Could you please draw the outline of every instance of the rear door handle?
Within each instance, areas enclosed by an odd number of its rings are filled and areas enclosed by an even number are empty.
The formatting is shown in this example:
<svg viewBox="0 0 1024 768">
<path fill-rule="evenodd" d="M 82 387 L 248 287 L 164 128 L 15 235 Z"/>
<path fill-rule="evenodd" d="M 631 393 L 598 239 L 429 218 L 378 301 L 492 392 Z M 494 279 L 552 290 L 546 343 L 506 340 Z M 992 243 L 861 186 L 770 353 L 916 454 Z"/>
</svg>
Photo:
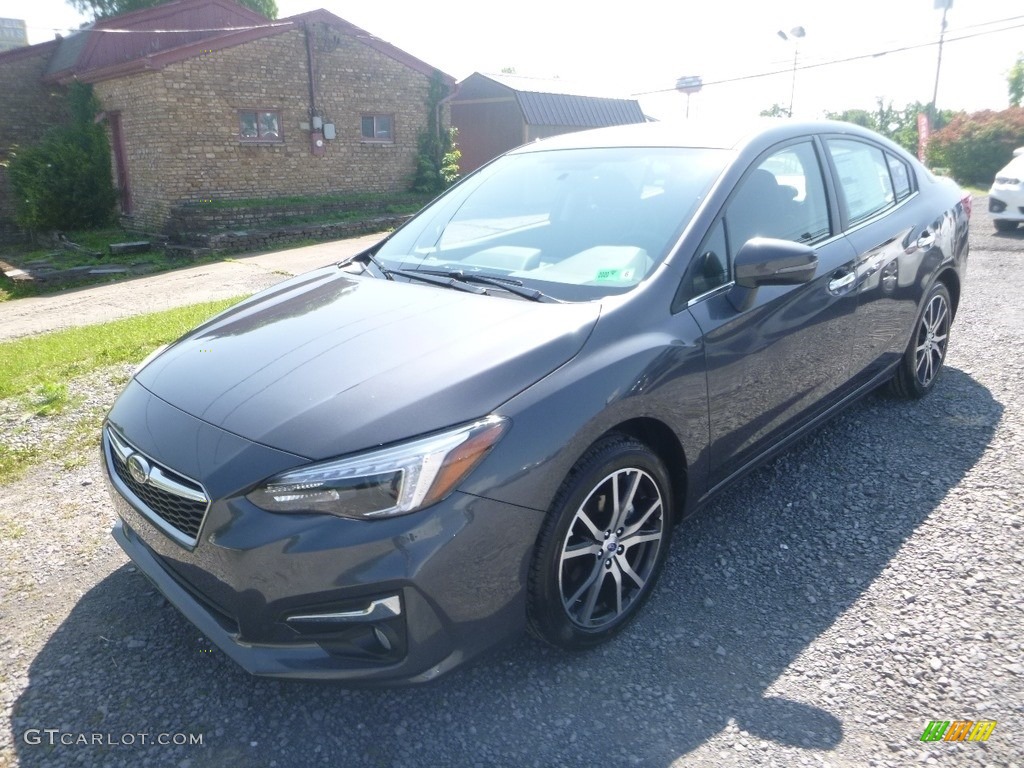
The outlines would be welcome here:
<svg viewBox="0 0 1024 768">
<path fill-rule="evenodd" d="M 855 273 L 851 271 L 841 275 L 832 277 L 828 285 L 829 290 L 833 292 L 837 292 L 842 290 L 853 284 L 856 278 Z"/>
</svg>

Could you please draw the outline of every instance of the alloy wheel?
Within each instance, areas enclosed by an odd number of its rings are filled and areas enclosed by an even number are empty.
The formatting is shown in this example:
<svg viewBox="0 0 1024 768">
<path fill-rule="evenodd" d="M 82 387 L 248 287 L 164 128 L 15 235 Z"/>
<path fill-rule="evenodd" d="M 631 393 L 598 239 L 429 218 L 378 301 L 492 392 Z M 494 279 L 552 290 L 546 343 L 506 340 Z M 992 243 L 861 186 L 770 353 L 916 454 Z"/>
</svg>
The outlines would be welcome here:
<svg viewBox="0 0 1024 768">
<path fill-rule="evenodd" d="M 655 570 L 665 534 L 665 505 L 658 485 L 650 474 L 638 468 L 622 468 L 607 476 L 596 485 L 576 511 L 561 547 L 558 576 L 559 590 L 564 610 L 573 624 L 587 630 L 598 630 L 613 623 L 626 612 L 643 593 Z"/>
<path fill-rule="evenodd" d="M 922 387 L 928 387 L 942 366 L 947 347 L 950 315 L 949 306 L 944 295 L 936 294 L 931 299 L 923 314 L 917 335 L 915 357 L 915 369 L 917 378 Z"/>
</svg>

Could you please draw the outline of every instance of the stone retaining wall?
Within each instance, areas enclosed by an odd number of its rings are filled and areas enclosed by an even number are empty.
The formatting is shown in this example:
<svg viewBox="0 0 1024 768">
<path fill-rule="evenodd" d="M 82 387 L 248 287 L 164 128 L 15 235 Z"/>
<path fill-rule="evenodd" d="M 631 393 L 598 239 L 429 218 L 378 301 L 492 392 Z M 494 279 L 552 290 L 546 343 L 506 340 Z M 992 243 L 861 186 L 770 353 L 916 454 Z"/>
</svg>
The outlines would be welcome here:
<svg viewBox="0 0 1024 768">
<path fill-rule="evenodd" d="M 225 231 L 195 234 L 185 240 L 176 241 L 190 250 L 201 249 L 223 252 L 269 250 L 291 242 L 305 240 L 328 241 L 388 230 L 399 226 L 409 219 L 411 215 L 388 215 L 345 222 L 284 226 L 264 229 Z"/>
<path fill-rule="evenodd" d="M 228 230 L 274 229 L 297 219 L 312 217 L 323 219 L 333 216 L 348 221 L 354 219 L 357 213 L 361 219 L 391 215 L 394 206 L 419 206 L 428 202 L 426 197 L 413 195 L 399 197 L 391 196 L 385 199 L 345 201 L 318 201 L 290 204 L 228 207 L 222 206 L 215 207 L 198 204 L 187 204 L 176 206 L 171 210 L 165 230 L 172 239 L 183 242 L 196 235 Z"/>
</svg>

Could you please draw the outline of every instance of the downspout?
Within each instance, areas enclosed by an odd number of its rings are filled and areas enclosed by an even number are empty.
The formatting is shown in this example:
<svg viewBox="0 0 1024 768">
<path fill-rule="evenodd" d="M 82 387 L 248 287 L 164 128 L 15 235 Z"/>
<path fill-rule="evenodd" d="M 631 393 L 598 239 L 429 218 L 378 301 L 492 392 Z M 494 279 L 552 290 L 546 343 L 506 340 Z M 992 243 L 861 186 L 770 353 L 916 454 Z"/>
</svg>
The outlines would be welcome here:
<svg viewBox="0 0 1024 768">
<path fill-rule="evenodd" d="M 313 49 L 313 43 L 311 37 L 308 20 L 303 20 L 303 26 L 306 44 L 308 67 L 309 85 L 310 112 L 309 116 L 311 120 L 318 114 L 316 106 L 315 85 L 315 59 Z"/>
<path fill-rule="evenodd" d="M 459 92 L 459 84 L 455 83 L 452 88 L 451 93 L 447 96 L 439 100 L 435 108 L 435 124 L 437 128 L 437 138 L 440 143 L 442 139 L 441 134 L 442 130 L 441 115 L 441 111 L 444 105 L 451 101 Z"/>
</svg>

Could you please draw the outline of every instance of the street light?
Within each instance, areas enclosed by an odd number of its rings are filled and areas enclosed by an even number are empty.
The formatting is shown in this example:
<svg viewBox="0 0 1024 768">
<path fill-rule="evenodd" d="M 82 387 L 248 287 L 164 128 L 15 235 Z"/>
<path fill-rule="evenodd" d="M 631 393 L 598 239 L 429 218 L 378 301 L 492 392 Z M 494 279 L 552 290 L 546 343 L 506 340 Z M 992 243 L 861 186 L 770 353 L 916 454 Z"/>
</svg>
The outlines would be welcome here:
<svg viewBox="0 0 1024 768">
<path fill-rule="evenodd" d="M 799 43 L 799 39 L 805 37 L 806 33 L 802 26 L 796 26 L 790 30 L 789 36 L 781 29 L 777 33 L 782 40 L 789 41 L 792 35 L 794 46 L 794 53 L 791 88 L 791 94 L 789 110 L 789 116 L 793 117 L 793 107 L 795 91 L 795 83 L 798 60 Z"/>
</svg>

